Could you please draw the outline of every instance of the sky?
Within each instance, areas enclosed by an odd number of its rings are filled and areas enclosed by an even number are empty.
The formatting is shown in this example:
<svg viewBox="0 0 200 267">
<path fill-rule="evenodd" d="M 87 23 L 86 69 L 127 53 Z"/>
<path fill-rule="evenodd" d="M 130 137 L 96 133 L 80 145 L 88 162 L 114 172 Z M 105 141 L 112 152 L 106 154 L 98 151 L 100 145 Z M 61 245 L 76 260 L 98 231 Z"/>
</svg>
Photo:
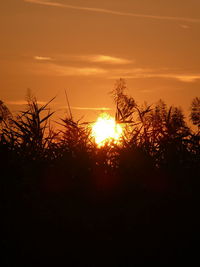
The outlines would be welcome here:
<svg viewBox="0 0 200 267">
<path fill-rule="evenodd" d="M 42 104 L 55 96 L 57 97 L 50 106 L 59 113 L 66 109 L 65 89 L 66 90 L 74 116 L 79 119 L 81 115 L 87 120 L 93 120 L 102 110 L 106 110 L 112 114 L 114 110 L 114 103 L 110 94 L 119 78 L 125 78 L 127 86 L 127 93 L 133 97 L 139 103 L 145 102 L 152 104 L 161 98 L 169 105 L 181 106 L 187 115 L 192 98 L 200 95 L 200 0 L 68 0 L 1 0 L 0 5 L 0 97 L 11 110 L 20 111 L 25 100 L 28 87 Z"/>
</svg>

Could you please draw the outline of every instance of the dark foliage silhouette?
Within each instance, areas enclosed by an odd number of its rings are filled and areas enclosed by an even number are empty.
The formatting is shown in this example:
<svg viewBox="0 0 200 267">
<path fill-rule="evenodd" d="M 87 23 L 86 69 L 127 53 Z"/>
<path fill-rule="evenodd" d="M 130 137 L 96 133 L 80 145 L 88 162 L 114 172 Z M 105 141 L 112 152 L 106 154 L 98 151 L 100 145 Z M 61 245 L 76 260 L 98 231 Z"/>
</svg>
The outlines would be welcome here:
<svg viewBox="0 0 200 267">
<path fill-rule="evenodd" d="M 198 126 L 198 131 L 200 127 L 200 99 L 199 97 L 195 97 L 197 98 L 194 98 L 191 104 L 191 111 L 190 118 L 193 123 L 193 124 Z"/>
<path fill-rule="evenodd" d="M 45 105 L 39 105 L 35 97 L 28 96 L 26 109 L 16 116 L 12 115 L 4 103 L 0 101 L 0 155 L 2 211 L 2 266 L 14 266 L 26 264 L 26 266 L 131 266 L 135 264 L 159 263 L 164 264 L 198 261 L 199 223 L 198 213 L 200 197 L 199 191 L 200 185 L 200 140 L 199 129 L 197 132 L 187 126 L 182 110 L 177 107 L 168 107 L 161 99 L 155 105 L 140 105 L 131 97 L 126 94 L 126 85 L 124 80 L 120 79 L 111 93 L 116 105 L 116 121 L 124 126 L 124 134 L 119 144 L 112 142 L 98 148 L 91 136 L 91 129 L 88 123 L 74 120 L 69 106 L 69 114 L 57 122 L 58 130 L 52 128 L 50 119 L 53 114 L 48 107 L 52 100 Z M 190 120 L 199 127 L 199 97 L 192 101 Z"/>
</svg>

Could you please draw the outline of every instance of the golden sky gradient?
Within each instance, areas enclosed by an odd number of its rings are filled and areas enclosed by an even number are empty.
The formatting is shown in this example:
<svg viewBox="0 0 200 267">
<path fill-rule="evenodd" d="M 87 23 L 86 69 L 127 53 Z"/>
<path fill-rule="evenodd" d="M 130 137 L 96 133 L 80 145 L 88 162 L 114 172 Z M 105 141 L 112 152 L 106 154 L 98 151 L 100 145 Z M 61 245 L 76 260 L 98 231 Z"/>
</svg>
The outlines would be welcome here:
<svg viewBox="0 0 200 267">
<path fill-rule="evenodd" d="M 98 113 L 101 108 L 108 111 L 113 108 L 113 102 L 108 92 L 112 90 L 117 79 L 125 78 L 129 89 L 128 93 L 134 97 L 139 103 L 146 101 L 151 104 L 162 98 L 169 104 L 181 106 L 187 111 L 193 97 L 200 95 L 200 0 L 194 0 L 100 0 L 2 0 L 0 6 L 0 98 L 12 109 L 17 110 L 24 102 L 27 88 L 31 89 L 42 103 L 57 95 L 53 105 L 56 110 L 62 110 L 66 105 L 64 90 L 67 90 L 71 105 L 77 116 L 84 115 L 89 119 L 93 119 Z"/>
</svg>

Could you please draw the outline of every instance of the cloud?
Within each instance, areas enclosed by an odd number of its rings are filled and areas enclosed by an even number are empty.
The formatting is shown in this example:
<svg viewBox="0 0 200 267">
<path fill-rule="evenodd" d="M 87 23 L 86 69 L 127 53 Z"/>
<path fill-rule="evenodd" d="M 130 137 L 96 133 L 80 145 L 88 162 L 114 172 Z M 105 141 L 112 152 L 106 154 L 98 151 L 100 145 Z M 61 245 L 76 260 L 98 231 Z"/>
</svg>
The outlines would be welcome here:
<svg viewBox="0 0 200 267">
<path fill-rule="evenodd" d="M 195 82 L 195 81 L 200 79 L 200 74 L 198 75 L 193 75 L 184 74 L 180 75 L 171 75 L 171 78 L 174 78 L 180 81 L 185 82 Z"/>
<path fill-rule="evenodd" d="M 24 0 L 24 2 L 25 2 L 42 5 L 47 6 L 63 8 L 84 11 L 94 12 L 107 14 L 119 16 L 124 16 L 131 17 L 148 19 L 161 20 L 174 21 L 185 22 L 196 23 L 200 23 L 200 19 L 196 18 L 184 17 L 179 17 L 165 16 L 155 15 L 141 14 L 125 12 L 116 11 L 108 9 L 96 8 L 91 7 L 87 7 L 72 5 L 64 4 L 57 2 L 48 1 L 44 0 Z"/>
<path fill-rule="evenodd" d="M 53 59 L 50 57 L 38 56 L 34 56 L 34 59 L 40 61 L 49 61 Z"/>
<path fill-rule="evenodd" d="M 7 101 L 6 104 L 13 105 L 27 105 L 27 101 L 23 100 L 17 100 L 15 101 Z M 47 103 L 48 102 L 42 101 L 37 101 L 38 104 L 43 105 Z"/>
<path fill-rule="evenodd" d="M 45 64 L 33 64 L 32 67 L 28 67 L 30 72 L 41 75 L 66 76 L 73 76 L 82 77 L 86 76 L 99 77 L 103 77 L 109 79 L 117 79 L 121 78 L 128 79 L 148 79 L 153 78 L 170 79 L 174 79 L 183 82 L 189 83 L 194 82 L 200 79 L 200 73 L 194 72 L 192 73 L 185 70 L 183 72 L 181 69 L 175 70 L 168 68 L 161 69 L 145 68 L 137 68 L 129 67 L 121 68 L 117 67 L 111 68 L 104 67 L 82 66 L 73 66 L 61 64 L 57 63 L 57 64 L 49 62 L 45 60 Z M 105 62 L 111 62 L 114 64 L 115 60 L 119 65 L 121 61 L 121 64 L 125 63 L 124 59 L 111 57 L 109 56 L 95 55 L 93 56 L 79 56 L 75 57 L 80 60 L 79 61 L 84 59 L 89 62 L 89 61 L 98 63 Z"/>
<path fill-rule="evenodd" d="M 45 63 L 47 64 L 38 65 L 38 64 L 32 66 L 30 70 L 34 73 L 37 74 L 45 75 L 64 76 L 97 76 L 102 75 L 107 73 L 107 70 L 103 69 L 104 68 L 92 67 L 76 67 L 61 65 L 49 63 Z"/>
<path fill-rule="evenodd" d="M 97 63 L 114 64 L 118 65 L 122 64 L 127 64 L 134 63 L 134 61 L 132 60 L 127 59 L 108 55 L 96 54 L 87 54 L 85 55 L 54 55 L 54 57 L 38 56 L 34 56 L 34 59 L 40 61 L 52 61 L 52 60 L 56 63 L 75 62 L 80 62 Z"/>
<path fill-rule="evenodd" d="M 99 111 L 107 111 L 112 110 L 112 108 L 104 107 L 83 107 L 75 106 L 71 106 L 69 107 L 73 110 L 82 110 Z M 23 105 L 27 105 L 27 101 L 23 100 L 16 100 L 14 101 L 6 101 L 6 104 L 11 105 L 19 106 Z M 36 102 L 40 105 L 45 105 L 48 101 L 47 102 L 45 101 L 38 101 Z M 63 107 L 60 107 L 60 110 L 68 109 L 69 108 L 65 106 L 61 106 Z M 58 105 L 58 102 L 57 103 Z"/>
<path fill-rule="evenodd" d="M 53 64 L 49 66 L 49 70 L 51 70 L 56 74 L 60 76 L 91 76 L 105 74 L 106 72 L 106 70 L 100 68 L 86 67 L 72 67 L 57 65 L 53 65 Z"/>
<path fill-rule="evenodd" d="M 111 110 L 111 108 L 103 107 L 72 107 L 74 106 L 70 107 L 71 109 L 78 110 L 86 110 L 101 111 L 107 111 Z"/>
<path fill-rule="evenodd" d="M 176 74 L 170 73 L 162 74 L 158 74 L 154 73 L 156 74 L 149 74 L 149 78 L 158 78 L 173 79 L 183 82 L 189 83 L 194 82 L 199 79 L 200 79 L 200 75 L 188 74 Z"/>
<path fill-rule="evenodd" d="M 181 24 L 180 27 L 187 30 L 188 29 L 190 29 L 190 26 L 189 25 Z"/>
<path fill-rule="evenodd" d="M 91 56 L 88 56 L 82 57 L 91 62 L 97 63 L 101 63 L 116 64 L 128 64 L 133 62 L 131 61 L 126 59 L 115 57 L 110 56 L 106 55 L 95 55 Z"/>
<path fill-rule="evenodd" d="M 175 73 L 167 72 L 163 73 L 159 70 L 147 69 L 136 69 L 130 70 L 126 69 L 128 70 L 119 70 L 115 71 L 115 75 L 110 78 L 115 79 L 117 79 L 121 77 L 125 79 L 145 79 L 154 78 L 173 79 L 178 80 L 178 81 L 190 83 L 200 79 L 200 74 L 196 74 L 180 73 Z"/>
</svg>

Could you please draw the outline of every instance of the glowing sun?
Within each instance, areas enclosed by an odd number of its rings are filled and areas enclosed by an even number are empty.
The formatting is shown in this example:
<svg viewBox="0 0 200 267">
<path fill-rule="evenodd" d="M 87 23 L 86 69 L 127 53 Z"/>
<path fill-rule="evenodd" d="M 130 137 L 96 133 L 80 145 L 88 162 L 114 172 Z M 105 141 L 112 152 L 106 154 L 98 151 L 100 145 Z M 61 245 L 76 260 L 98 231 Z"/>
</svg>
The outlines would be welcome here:
<svg viewBox="0 0 200 267">
<path fill-rule="evenodd" d="M 98 147 L 102 147 L 103 146 L 107 143 L 112 143 L 110 142 L 118 143 L 120 138 L 122 135 L 123 130 L 121 126 L 122 125 L 117 124 L 114 118 L 110 116 L 110 115 L 106 113 L 102 113 L 97 119 L 97 120 L 92 126 L 92 136 L 94 137 L 96 144 L 97 142 Z"/>
</svg>

